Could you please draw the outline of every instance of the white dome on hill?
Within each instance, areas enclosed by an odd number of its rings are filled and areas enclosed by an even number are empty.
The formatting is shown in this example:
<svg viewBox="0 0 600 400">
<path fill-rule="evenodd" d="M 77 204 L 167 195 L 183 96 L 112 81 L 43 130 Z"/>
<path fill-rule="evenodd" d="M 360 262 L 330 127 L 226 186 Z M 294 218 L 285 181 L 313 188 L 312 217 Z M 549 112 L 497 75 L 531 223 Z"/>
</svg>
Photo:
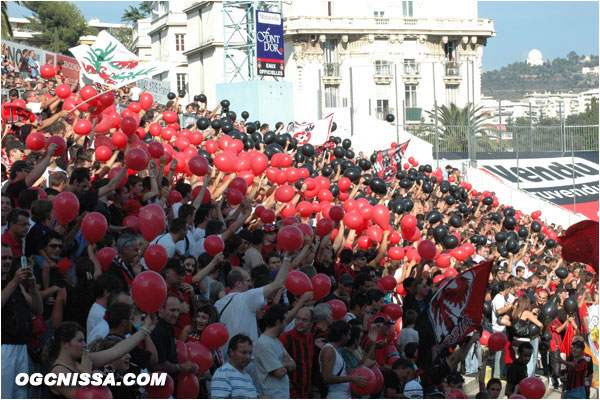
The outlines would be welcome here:
<svg viewBox="0 0 600 400">
<path fill-rule="evenodd" d="M 532 49 L 528 54 L 527 60 L 527 64 L 532 66 L 536 66 L 543 65 L 544 61 L 543 60 L 542 52 L 536 49 Z"/>
</svg>

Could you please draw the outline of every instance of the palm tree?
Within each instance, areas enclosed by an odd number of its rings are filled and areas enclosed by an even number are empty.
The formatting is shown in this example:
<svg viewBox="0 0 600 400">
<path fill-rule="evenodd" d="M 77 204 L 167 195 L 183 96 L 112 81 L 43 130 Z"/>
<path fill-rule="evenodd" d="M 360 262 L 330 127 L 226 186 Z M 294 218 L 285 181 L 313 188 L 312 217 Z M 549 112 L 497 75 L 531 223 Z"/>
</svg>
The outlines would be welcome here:
<svg viewBox="0 0 600 400">
<path fill-rule="evenodd" d="M 137 21 L 141 19 L 145 18 L 146 15 L 140 11 L 137 7 L 131 5 L 130 4 L 129 9 L 125 10 L 121 18 L 122 23 L 123 22 L 129 22 L 133 24 Z"/>
<path fill-rule="evenodd" d="M 151 14 L 152 9 L 153 1 L 142 1 L 139 8 L 140 10 L 146 18 L 149 14 Z"/>
<path fill-rule="evenodd" d="M 1 5 L 1 10 L 2 32 L 2 36 L 4 37 L 6 33 L 8 36 L 12 38 L 13 34 L 12 27 L 9 20 L 7 2 L 2 2 Z M 20 2 L 15 2 L 16 4 L 20 4 Z"/>
</svg>

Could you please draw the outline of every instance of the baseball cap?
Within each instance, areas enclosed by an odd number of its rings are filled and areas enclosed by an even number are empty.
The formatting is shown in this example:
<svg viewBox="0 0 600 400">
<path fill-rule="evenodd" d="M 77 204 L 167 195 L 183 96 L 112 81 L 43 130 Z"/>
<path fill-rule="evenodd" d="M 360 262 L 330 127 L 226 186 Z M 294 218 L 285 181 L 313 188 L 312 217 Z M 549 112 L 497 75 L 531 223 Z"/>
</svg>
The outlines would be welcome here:
<svg viewBox="0 0 600 400">
<path fill-rule="evenodd" d="M 263 228 L 266 233 L 276 232 L 277 230 L 275 225 L 273 224 L 266 224 Z"/>
<path fill-rule="evenodd" d="M 340 283 L 343 284 L 352 284 L 354 281 L 351 275 L 349 274 L 343 274 L 340 279 Z"/>
<path fill-rule="evenodd" d="M 408 398 L 415 399 L 419 399 L 423 398 L 423 389 L 421 385 L 418 381 L 414 380 L 410 380 L 405 386 L 404 389 L 404 393 Z"/>
<path fill-rule="evenodd" d="M 21 142 L 17 140 L 13 140 L 9 142 L 6 147 L 6 154 L 15 149 L 21 150 L 23 151 L 27 149 L 27 147 Z"/>
<path fill-rule="evenodd" d="M 392 324 L 392 322 L 390 318 L 387 314 L 383 313 L 378 313 L 374 315 L 371 321 L 371 324 L 383 323 L 384 324 Z"/>
</svg>

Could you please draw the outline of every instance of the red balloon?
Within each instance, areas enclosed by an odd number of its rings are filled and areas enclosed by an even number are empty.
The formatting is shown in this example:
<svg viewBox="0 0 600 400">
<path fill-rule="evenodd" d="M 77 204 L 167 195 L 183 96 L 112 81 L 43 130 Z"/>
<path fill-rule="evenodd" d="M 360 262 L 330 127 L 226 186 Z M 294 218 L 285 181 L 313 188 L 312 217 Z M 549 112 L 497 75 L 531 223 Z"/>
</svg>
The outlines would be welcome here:
<svg viewBox="0 0 600 400">
<path fill-rule="evenodd" d="M 326 304 L 329 304 L 332 310 L 332 318 L 335 320 L 339 320 L 345 317 L 347 310 L 346 306 L 344 302 L 340 300 L 335 299 L 333 300 L 327 301 Z"/>
<path fill-rule="evenodd" d="M 380 369 L 375 364 L 370 367 L 371 370 L 374 374 L 376 379 L 375 383 L 375 387 L 373 391 L 374 395 L 380 393 L 383 388 L 384 383 L 384 379 Z"/>
<path fill-rule="evenodd" d="M 542 380 L 536 377 L 530 377 L 523 380 L 519 383 L 519 392 L 527 398 L 530 399 L 539 398 L 543 398 L 546 392 L 546 388 Z"/>
<path fill-rule="evenodd" d="M 163 111 L 162 117 L 164 121 L 168 124 L 174 123 L 177 122 L 177 115 L 175 112 L 168 110 L 164 112 Z"/>
<path fill-rule="evenodd" d="M 395 260 L 399 260 L 403 259 L 405 255 L 403 249 L 398 246 L 394 246 L 388 249 L 388 255 L 390 259 Z"/>
<path fill-rule="evenodd" d="M 129 137 L 133 135 L 136 131 L 139 125 L 133 117 L 128 116 L 122 119 L 121 122 L 120 126 L 122 131 Z"/>
<path fill-rule="evenodd" d="M 164 230 L 165 226 L 166 217 L 162 208 L 154 203 L 149 205 L 145 206 L 140 210 L 139 217 L 139 221 L 140 231 L 146 241 L 150 242 Z"/>
<path fill-rule="evenodd" d="M 344 192 L 348 190 L 350 187 L 351 183 L 350 179 L 346 177 L 342 177 L 338 182 L 338 186 L 340 190 L 340 191 Z"/>
<path fill-rule="evenodd" d="M 454 277 L 458 275 L 458 273 L 456 269 L 452 268 L 449 268 L 444 271 L 444 276 L 447 277 Z"/>
<path fill-rule="evenodd" d="M 117 254 L 117 251 L 114 249 L 109 247 L 105 247 L 101 249 L 100 249 L 96 255 L 96 257 L 101 266 L 103 272 L 107 272 L 106 271 L 112 262 L 112 261 Z"/>
<path fill-rule="evenodd" d="M 129 228 L 134 230 L 137 234 L 139 231 L 139 219 L 137 216 L 131 215 L 124 218 L 123 221 L 122 225 Z"/>
<path fill-rule="evenodd" d="M 401 239 L 401 238 L 400 234 L 397 232 L 392 232 L 389 236 L 390 244 L 395 245 L 399 243 Z"/>
<path fill-rule="evenodd" d="M 130 102 L 128 105 L 128 109 L 135 113 L 139 113 L 142 109 L 140 103 L 136 102 Z"/>
<path fill-rule="evenodd" d="M 507 339 L 506 338 L 506 337 L 503 333 L 499 332 L 494 332 L 496 333 L 491 334 L 488 340 L 488 347 L 491 352 L 495 352 L 500 350 L 503 349 L 506 344 Z"/>
<path fill-rule="evenodd" d="M 260 218 L 262 213 L 265 209 L 265 207 L 261 205 L 258 205 L 254 210 L 254 215 L 259 218 Z"/>
<path fill-rule="evenodd" d="M 280 247 L 284 250 L 289 252 L 293 252 L 299 250 L 303 246 L 304 240 L 304 235 L 300 229 L 294 226 L 285 226 L 278 232 L 277 237 L 277 242 Z M 261 219 L 267 211 L 266 209 L 262 214 Z"/>
<path fill-rule="evenodd" d="M 174 383 L 171 377 L 167 373 L 163 372 L 153 372 L 151 376 L 160 376 L 160 374 L 166 375 L 165 384 L 162 386 L 157 386 L 149 385 L 145 386 L 145 389 L 151 399 L 166 399 L 170 398 L 173 393 L 174 389 Z M 151 382 L 155 382 L 152 379 Z"/>
<path fill-rule="evenodd" d="M 112 91 L 107 91 L 98 96 L 98 103 L 103 107 L 107 107 L 111 106 L 114 102 L 115 99 L 114 94 Z"/>
<path fill-rule="evenodd" d="M 162 129 L 161 125 L 158 123 L 157 122 L 150 124 L 150 126 L 148 128 L 149 133 L 153 136 L 155 137 L 161 135 Z"/>
<path fill-rule="evenodd" d="M 168 259 L 168 254 L 166 250 L 162 245 L 158 244 L 154 244 L 149 246 L 148 246 L 144 253 L 144 260 L 149 269 L 154 271 L 159 272 L 166 266 Z"/>
<path fill-rule="evenodd" d="M 276 218 L 274 211 L 273 211 L 269 209 L 265 209 L 261 214 L 260 217 L 261 221 L 265 224 L 269 224 L 275 221 L 275 216 Z"/>
<path fill-rule="evenodd" d="M 209 254 L 213 256 L 214 256 L 224 251 L 224 243 L 220 236 L 214 235 L 210 235 L 205 239 L 204 244 L 205 251 Z"/>
<path fill-rule="evenodd" d="M 188 355 L 187 350 L 186 343 L 183 342 L 179 340 L 175 340 L 177 356 L 177 362 L 179 363 L 183 363 L 187 361 L 188 361 Z"/>
<path fill-rule="evenodd" d="M 306 201 L 302 201 L 297 204 L 296 208 L 302 218 L 306 218 L 311 216 L 313 212 L 312 204 Z"/>
<path fill-rule="evenodd" d="M 148 153 L 154 158 L 159 158 L 164 155 L 164 147 L 161 143 L 153 141 L 149 144 L 148 149 Z M 189 166 L 189 161 L 188 164 Z"/>
<path fill-rule="evenodd" d="M 275 194 L 275 199 L 283 203 L 286 203 L 292 200 L 295 194 L 295 190 L 289 185 L 283 185 L 276 189 Z"/>
<path fill-rule="evenodd" d="M 283 221 L 283 225 L 285 226 L 289 226 L 299 224 L 299 220 L 294 216 L 287 216 Z"/>
<path fill-rule="evenodd" d="M 198 378 L 192 373 L 179 373 L 177 377 L 177 390 L 176 399 L 193 399 L 197 398 L 200 389 L 199 384 Z"/>
<path fill-rule="evenodd" d="M 419 254 L 423 259 L 428 260 L 432 260 L 435 258 L 436 254 L 436 249 L 435 245 L 432 241 L 428 240 L 423 240 L 422 242 L 418 244 L 418 250 Z"/>
<path fill-rule="evenodd" d="M 401 221 L 401 225 L 402 229 L 406 229 L 407 230 L 415 228 L 417 225 L 417 219 L 412 215 L 407 215 L 403 217 Z"/>
<path fill-rule="evenodd" d="M 448 253 L 441 253 L 436 259 L 435 261 L 438 267 L 442 268 L 446 268 L 451 264 L 451 260 L 452 256 Z"/>
<path fill-rule="evenodd" d="M 45 79 L 50 79 L 55 76 L 55 70 L 53 66 L 51 65 L 45 64 L 47 65 L 43 65 L 40 69 L 40 75 Z"/>
<path fill-rule="evenodd" d="M 186 345 L 188 356 L 188 360 L 198 365 L 199 368 L 198 373 L 201 374 L 207 371 L 212 365 L 213 360 L 212 355 L 209 349 L 203 344 L 195 342 L 188 342 Z"/>
<path fill-rule="evenodd" d="M 85 119 L 79 119 L 75 125 L 73 127 L 73 131 L 77 134 L 82 136 L 87 135 L 91 132 L 92 128 L 92 124 L 89 120 Z"/>
<path fill-rule="evenodd" d="M 57 222 L 61 225 L 65 225 L 72 221 L 79 213 L 79 201 L 76 195 L 70 192 L 65 191 L 60 193 L 54 198 L 53 203 L 53 214 Z"/>
<path fill-rule="evenodd" d="M 107 231 L 108 225 L 107 221 L 104 215 L 97 212 L 92 212 L 85 216 L 82 222 L 81 228 L 84 238 L 90 243 L 95 243 L 101 240 L 105 236 Z"/>
<path fill-rule="evenodd" d="M 86 386 L 79 386 L 74 395 L 74 398 L 79 399 L 113 399 L 112 394 L 108 387 L 104 386 L 97 386 L 90 385 Z"/>
<path fill-rule="evenodd" d="M 155 313 L 162 307 L 167 296 L 167 286 L 165 281 L 161 275 L 154 271 L 145 271 L 137 275 L 132 284 L 131 289 L 132 298 L 137 306 L 143 311 L 149 314 Z"/>
<path fill-rule="evenodd" d="M 236 160 L 234 155 L 229 152 L 223 152 L 218 154 L 214 158 L 214 165 L 218 170 L 227 174 L 234 172 L 235 168 L 235 164 Z"/>
<path fill-rule="evenodd" d="M 390 212 L 387 207 L 381 204 L 377 204 L 373 209 L 372 215 L 373 221 L 383 229 L 385 229 L 389 226 L 390 218 Z"/>
<path fill-rule="evenodd" d="M 372 243 L 373 240 L 370 237 L 366 236 L 362 236 L 358 238 L 358 246 L 363 250 L 365 250 L 371 247 Z"/>
<path fill-rule="evenodd" d="M 71 94 L 71 90 L 69 86 L 66 84 L 60 84 L 56 86 L 56 94 L 59 98 L 64 99 L 68 98 Z"/>
<path fill-rule="evenodd" d="M 311 280 L 313 291 L 313 300 L 317 301 L 327 296 L 331 289 L 331 279 L 326 275 L 321 273 L 314 276 Z"/>
<path fill-rule="evenodd" d="M 376 386 L 376 379 L 375 375 L 372 370 L 366 367 L 358 367 L 353 373 L 353 375 L 360 375 L 367 379 L 367 384 L 361 387 L 351 381 L 350 386 L 352 391 L 360 396 L 365 396 L 369 395 L 373 393 Z"/>
<path fill-rule="evenodd" d="M 313 289 L 311 281 L 306 274 L 300 271 L 290 271 L 286 279 L 285 284 L 287 290 L 293 294 L 298 296 L 302 295 L 307 292 L 313 291 Z"/>
<path fill-rule="evenodd" d="M 233 205 L 237 205 L 241 203 L 244 197 L 244 196 L 239 190 L 231 188 L 228 189 L 227 197 L 227 201 L 231 204 Z"/>
<path fill-rule="evenodd" d="M 125 157 L 125 162 L 128 168 L 136 171 L 140 171 L 146 168 L 149 162 L 148 155 L 143 149 L 139 148 L 132 148 L 126 152 Z"/>
<path fill-rule="evenodd" d="M 225 345 L 229 339 L 229 333 L 227 328 L 224 324 L 220 323 L 212 323 L 206 327 L 202 333 L 201 338 L 201 343 L 207 347 L 212 349 L 216 349 L 221 347 Z"/>
<path fill-rule="evenodd" d="M 120 149 L 124 149 L 126 147 L 127 143 L 127 136 L 123 133 L 124 132 L 118 131 L 112 134 L 112 141 L 115 146 Z M 158 144 L 162 147 L 163 146 L 158 143 L 156 144 Z"/>
<path fill-rule="evenodd" d="M 111 157 L 112 156 L 112 152 L 110 148 L 106 146 L 100 146 L 95 148 L 95 158 L 99 161 L 104 162 L 108 161 Z"/>
<path fill-rule="evenodd" d="M 333 229 L 333 222 L 331 219 L 327 218 L 321 218 L 317 223 L 316 228 L 316 232 L 318 236 L 323 237 L 329 234 Z"/>
<path fill-rule="evenodd" d="M 46 143 L 46 140 L 44 136 L 41 132 L 33 132 L 28 135 L 26 139 L 26 143 L 27 147 L 33 151 L 38 151 L 44 148 Z"/>
<path fill-rule="evenodd" d="M 403 311 L 402 307 L 398 304 L 392 303 L 388 304 L 386 304 L 383 308 L 383 312 L 389 316 L 392 320 L 397 320 L 402 317 Z"/>
<path fill-rule="evenodd" d="M 298 223 L 296 226 L 297 228 L 301 230 L 304 236 L 308 235 L 311 239 L 314 237 L 314 233 L 312 227 L 309 225 L 305 223 Z M 304 241 L 304 245 L 306 244 Z"/>
<path fill-rule="evenodd" d="M 204 193 L 203 200 L 202 198 L 201 204 L 206 204 L 210 202 L 211 200 L 211 194 L 209 189 L 207 188 Z M 195 187 L 192 192 L 194 199 L 198 196 L 203 186 L 200 185 Z"/>
<path fill-rule="evenodd" d="M 397 283 L 396 279 L 392 276 L 388 275 L 381 278 L 380 281 L 382 284 L 385 291 L 390 291 L 394 289 L 396 287 Z"/>
<path fill-rule="evenodd" d="M 241 195 L 246 195 L 248 187 L 248 184 L 243 178 L 239 177 L 235 177 L 231 182 L 229 186 L 229 189 L 235 189 L 241 192 L 243 194 Z"/>
<path fill-rule="evenodd" d="M 363 217 L 357 212 L 353 211 L 344 215 L 343 220 L 344 224 L 350 228 L 350 229 L 359 230 L 363 225 Z M 331 209 L 330 211 L 330 216 L 331 214 Z"/>
<path fill-rule="evenodd" d="M 329 209 L 329 214 L 332 221 L 337 222 L 341 221 L 344 217 L 344 211 L 341 207 L 337 206 L 334 206 Z"/>
<path fill-rule="evenodd" d="M 58 157 L 64 155 L 66 152 L 67 146 L 65 141 L 62 137 L 58 136 L 52 136 L 46 140 L 46 144 L 47 148 L 50 144 L 54 143 L 57 145 L 53 155 L 54 156 Z"/>
<path fill-rule="evenodd" d="M 150 93 L 143 93 L 139 95 L 140 105 L 143 110 L 149 110 L 153 103 L 154 102 L 153 97 Z"/>
<path fill-rule="evenodd" d="M 111 169 L 107 175 L 108 178 L 112 180 L 114 178 L 121 172 L 122 168 L 120 167 L 115 167 Z M 117 189 L 119 189 L 126 185 L 127 179 L 127 175 L 125 175 L 122 180 L 117 186 Z"/>
<path fill-rule="evenodd" d="M 401 284 L 397 285 L 395 291 L 398 295 L 403 296 L 407 294 L 406 290 L 404 288 L 403 283 L 399 283 Z"/>
</svg>

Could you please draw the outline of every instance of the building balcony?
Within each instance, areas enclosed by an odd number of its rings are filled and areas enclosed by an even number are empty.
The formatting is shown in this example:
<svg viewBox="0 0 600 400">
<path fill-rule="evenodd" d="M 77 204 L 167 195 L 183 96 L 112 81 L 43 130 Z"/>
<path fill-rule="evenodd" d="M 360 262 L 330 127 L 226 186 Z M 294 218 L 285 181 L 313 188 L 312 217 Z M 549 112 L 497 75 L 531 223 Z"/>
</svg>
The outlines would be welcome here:
<svg viewBox="0 0 600 400">
<path fill-rule="evenodd" d="M 323 74 L 322 78 L 324 84 L 329 85 L 337 85 L 341 84 L 342 78 L 340 71 L 340 63 L 323 63 Z"/>
<path fill-rule="evenodd" d="M 374 70 L 374 78 L 375 84 L 390 84 L 393 79 L 393 64 L 389 62 L 381 61 L 377 61 L 374 65 L 375 69 Z"/>
<path fill-rule="evenodd" d="M 409 62 L 410 61 L 405 61 L 403 65 L 403 80 L 405 84 L 419 84 L 421 79 L 420 70 L 420 64 L 413 61 Z"/>
<path fill-rule="evenodd" d="M 460 65 L 454 61 L 450 61 L 445 64 L 444 71 L 444 81 L 446 85 L 459 85 L 462 80 L 460 73 Z"/>
<path fill-rule="evenodd" d="M 315 16 L 294 16 L 284 18 L 284 31 L 286 35 L 303 34 L 353 34 L 360 33 L 385 34 L 436 35 L 462 35 L 488 37 L 495 36 L 493 20 L 477 18 L 470 19 L 430 18 L 404 18 L 370 17 L 337 17 Z"/>
</svg>

